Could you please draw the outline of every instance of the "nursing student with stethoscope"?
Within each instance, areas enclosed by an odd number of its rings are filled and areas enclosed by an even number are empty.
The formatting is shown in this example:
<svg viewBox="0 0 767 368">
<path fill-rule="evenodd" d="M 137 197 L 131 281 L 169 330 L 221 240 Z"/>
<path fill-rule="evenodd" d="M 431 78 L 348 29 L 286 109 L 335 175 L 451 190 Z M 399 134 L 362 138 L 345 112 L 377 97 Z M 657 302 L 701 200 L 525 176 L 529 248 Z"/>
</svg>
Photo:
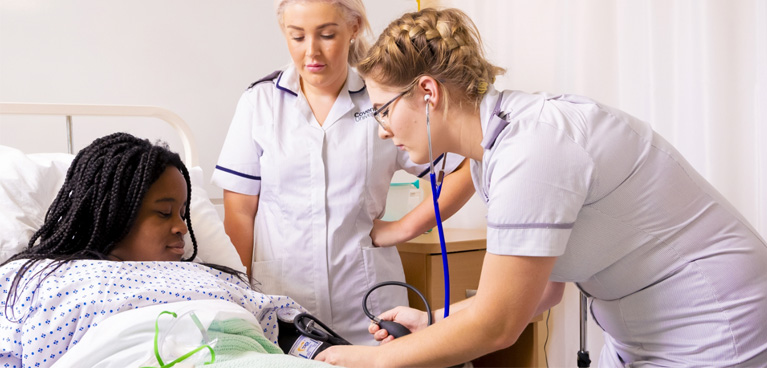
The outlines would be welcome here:
<svg viewBox="0 0 767 368">
<path fill-rule="evenodd" d="M 395 244 L 411 239 L 436 225 L 430 198 L 399 221 L 387 222 L 377 220 L 383 213 L 389 185 L 394 172 L 401 169 L 422 177 L 428 171 L 428 165 L 416 165 L 409 160 L 407 153 L 380 139 L 365 84 L 352 67 L 365 51 L 363 34 L 371 32 L 361 0 L 311 1 L 277 0 L 277 15 L 293 61 L 291 65 L 251 85 L 239 101 L 212 180 L 224 190 L 225 228 L 259 290 L 268 294 L 288 295 L 344 338 L 355 344 L 376 344 L 367 330 L 369 322 L 361 307 L 362 297 L 369 288 L 381 281 L 404 281 L 404 273 Z M 446 215 L 456 212 L 474 193 L 467 164 L 454 171 L 464 160 L 457 155 L 448 155 L 445 167 L 450 174 L 445 179 L 446 189 L 439 200 Z M 370 295 L 368 306 L 376 313 L 401 305 L 408 305 L 406 290 L 401 288 L 383 288 Z"/>
<path fill-rule="evenodd" d="M 349 367 L 402 366 L 451 366 L 513 344 L 533 316 L 556 304 L 561 299 L 565 282 L 573 282 L 589 297 L 592 317 L 605 332 L 605 346 L 600 354 L 599 366 L 616 367 L 767 366 L 767 244 L 730 204 L 646 123 L 627 114 L 584 97 L 566 95 L 554 96 L 495 90 L 491 83 L 502 70 L 485 61 L 477 29 L 461 11 L 427 9 L 403 16 L 390 24 L 357 68 L 366 81 L 382 136 L 408 151 L 413 162 L 427 162 L 431 146 L 434 155 L 452 151 L 470 159 L 474 185 L 488 207 L 487 251 L 476 296 L 451 306 L 451 315 L 427 327 L 427 313 L 400 306 L 378 317 L 400 323 L 416 332 L 393 340 L 385 331 L 372 324 L 369 331 L 386 344 L 378 347 L 334 346 L 322 352 L 316 359 Z"/>
</svg>

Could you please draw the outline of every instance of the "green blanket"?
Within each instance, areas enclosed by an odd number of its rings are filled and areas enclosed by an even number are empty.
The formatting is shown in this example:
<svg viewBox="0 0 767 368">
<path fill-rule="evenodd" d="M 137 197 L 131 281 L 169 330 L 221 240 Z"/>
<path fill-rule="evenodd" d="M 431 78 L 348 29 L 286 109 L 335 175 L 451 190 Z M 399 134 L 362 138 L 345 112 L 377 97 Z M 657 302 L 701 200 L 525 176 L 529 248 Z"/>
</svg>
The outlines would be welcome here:
<svg viewBox="0 0 767 368">
<path fill-rule="evenodd" d="M 209 339 L 217 339 L 214 349 L 216 353 L 215 363 L 208 365 L 198 365 L 198 367 L 221 368 L 238 368 L 242 367 L 253 368 L 276 368 L 280 367 L 291 368 L 305 368 L 332 367 L 326 363 L 285 355 L 280 348 L 265 337 L 258 327 L 244 320 L 238 319 L 212 322 L 208 329 Z"/>
</svg>

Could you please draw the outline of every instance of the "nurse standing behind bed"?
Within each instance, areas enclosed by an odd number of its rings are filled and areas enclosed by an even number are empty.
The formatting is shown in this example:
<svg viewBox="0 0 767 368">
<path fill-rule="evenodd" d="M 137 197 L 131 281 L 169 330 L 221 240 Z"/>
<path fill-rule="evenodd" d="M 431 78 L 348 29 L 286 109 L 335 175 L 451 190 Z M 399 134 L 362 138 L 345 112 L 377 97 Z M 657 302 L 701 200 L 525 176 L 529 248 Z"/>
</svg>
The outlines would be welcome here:
<svg viewBox="0 0 767 368">
<path fill-rule="evenodd" d="M 320 354 L 317 359 L 349 367 L 414 366 L 446 366 L 464 362 L 513 344 L 532 317 L 559 302 L 566 282 L 573 282 L 589 296 L 592 316 L 606 334 L 599 364 L 606 367 L 767 367 L 767 245 L 741 215 L 664 140 L 649 125 L 621 111 L 580 96 L 533 94 L 510 90 L 496 91 L 491 84 L 500 70 L 484 58 L 477 28 L 465 14 L 455 9 L 428 9 L 404 15 L 389 25 L 359 66 L 375 108 L 396 100 L 380 112 L 381 136 L 407 148 L 414 162 L 424 162 L 429 156 L 425 110 L 430 105 L 431 141 L 435 155 L 452 151 L 471 159 L 473 182 L 488 208 L 487 250 L 476 295 L 451 307 L 452 315 L 426 328 L 426 313 L 401 306 L 378 317 L 401 322 L 416 332 L 394 340 L 373 324 L 370 331 L 387 343 L 379 347 L 334 346 Z"/>
<path fill-rule="evenodd" d="M 405 153 L 379 138 L 365 84 L 352 67 L 365 51 L 363 35 L 370 30 L 361 0 L 309 1 L 277 1 L 277 15 L 293 61 L 292 65 L 251 85 L 240 99 L 212 180 L 224 190 L 225 228 L 258 287 L 263 292 L 290 296 L 346 339 L 356 344 L 371 344 L 375 342 L 367 332 L 368 321 L 361 308 L 361 300 L 365 292 L 376 283 L 387 280 L 405 280 L 397 249 L 391 246 L 414 237 L 435 225 L 431 202 L 427 200 L 398 222 L 377 221 L 383 212 L 388 188 L 394 172 L 401 169 L 422 177 L 428 170 L 428 165 L 414 165 Z M 447 177 L 440 201 L 444 213 L 449 216 L 462 206 L 474 192 L 466 165 Z M 408 305 L 405 288 L 384 288 L 370 295 L 369 303 L 372 310 L 382 311 L 398 305 Z M 456 155 L 447 155 L 447 170 L 453 171 L 464 159 Z"/>
</svg>

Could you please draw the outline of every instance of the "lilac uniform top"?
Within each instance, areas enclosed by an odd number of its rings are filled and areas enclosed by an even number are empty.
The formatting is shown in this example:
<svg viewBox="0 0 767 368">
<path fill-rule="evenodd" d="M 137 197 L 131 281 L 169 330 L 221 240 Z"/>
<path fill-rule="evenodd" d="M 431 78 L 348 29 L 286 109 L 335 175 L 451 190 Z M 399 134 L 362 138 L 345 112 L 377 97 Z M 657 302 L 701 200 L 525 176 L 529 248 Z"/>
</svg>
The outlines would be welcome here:
<svg viewBox="0 0 767 368">
<path fill-rule="evenodd" d="M 599 362 L 606 366 L 632 366 L 663 365 L 680 366 L 767 365 L 767 272 L 767 244 L 739 213 L 664 140 L 645 123 L 627 114 L 584 97 L 568 95 L 550 96 L 504 90 L 503 97 L 491 88 L 480 105 L 484 152 L 482 162 L 471 161 L 474 186 L 488 205 L 488 252 L 499 255 L 559 257 L 550 277 L 551 281 L 573 281 L 592 299 L 591 312 L 596 322 L 606 331 L 606 345 Z"/>
</svg>

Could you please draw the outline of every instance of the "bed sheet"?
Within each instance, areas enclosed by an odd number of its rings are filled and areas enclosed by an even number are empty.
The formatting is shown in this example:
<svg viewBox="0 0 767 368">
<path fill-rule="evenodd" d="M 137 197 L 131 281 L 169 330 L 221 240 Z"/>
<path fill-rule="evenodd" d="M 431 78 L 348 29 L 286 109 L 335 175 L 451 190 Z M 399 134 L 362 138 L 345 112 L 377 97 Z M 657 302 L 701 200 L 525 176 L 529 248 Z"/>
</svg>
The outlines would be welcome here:
<svg viewBox="0 0 767 368">
<path fill-rule="evenodd" d="M 179 302 L 142 308 L 129 311 L 110 317 L 88 332 L 79 343 L 54 364 L 52 368 L 89 367 L 94 368 L 159 367 L 154 354 L 155 321 L 160 313 L 170 310 L 182 319 L 187 312 L 194 312 L 204 329 L 209 329 L 213 321 L 242 320 L 260 330 L 258 320 L 245 309 L 229 302 L 218 300 L 195 301 Z M 283 354 L 269 354 L 263 351 L 240 352 L 233 354 L 215 348 L 224 346 L 213 344 L 216 353 L 215 363 L 204 366 L 214 368 L 247 366 L 254 368 L 304 368 L 331 367 L 325 363 L 303 359 Z M 187 322 L 188 329 L 180 329 L 173 325 L 170 317 L 160 317 L 160 335 L 161 356 L 165 364 L 189 351 L 190 348 L 166 349 L 169 340 L 193 340 L 185 343 L 177 343 L 176 346 L 200 346 L 200 336 L 193 324 Z M 203 350 L 176 366 L 200 366 L 211 360 L 207 350 Z M 276 345 L 272 345 L 274 350 L 280 350 Z"/>
<path fill-rule="evenodd" d="M 22 261 L 12 262 L 0 268 L 0 366 L 21 367 L 20 362 L 27 366 L 48 367 L 81 341 L 89 330 L 96 327 L 113 315 L 152 306 L 178 302 L 209 300 L 223 301 L 243 309 L 253 316 L 260 326 L 264 335 L 270 341 L 276 344 L 278 332 L 276 310 L 288 307 L 301 308 L 288 297 L 264 295 L 251 289 L 248 284 L 226 273 L 198 264 L 186 262 L 124 262 L 81 260 L 67 263 L 41 280 L 39 272 L 48 261 L 43 261 L 25 274 L 20 284 L 17 302 L 11 307 L 6 307 L 6 300 L 12 281 Z"/>
</svg>

